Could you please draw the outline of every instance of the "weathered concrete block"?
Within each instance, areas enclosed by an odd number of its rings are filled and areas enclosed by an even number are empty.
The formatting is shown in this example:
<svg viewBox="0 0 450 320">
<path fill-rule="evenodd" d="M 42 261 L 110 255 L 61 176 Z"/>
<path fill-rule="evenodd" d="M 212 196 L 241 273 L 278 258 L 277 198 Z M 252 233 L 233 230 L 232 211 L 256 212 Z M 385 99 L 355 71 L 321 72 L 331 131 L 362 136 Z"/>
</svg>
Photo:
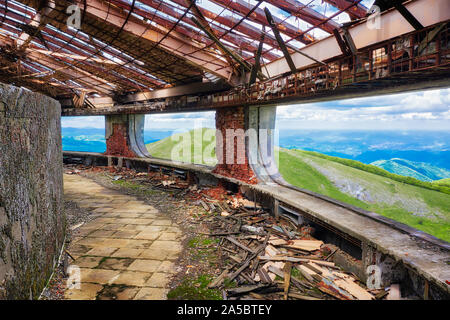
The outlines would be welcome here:
<svg viewBox="0 0 450 320">
<path fill-rule="evenodd" d="M 62 202 L 63 190 L 62 150 L 60 116 L 61 110 L 59 102 L 43 95 L 9 85 L 0 84 L 0 284 L 0 299 L 22 299 L 37 298 L 51 274 L 64 240 L 66 223 Z"/>
</svg>

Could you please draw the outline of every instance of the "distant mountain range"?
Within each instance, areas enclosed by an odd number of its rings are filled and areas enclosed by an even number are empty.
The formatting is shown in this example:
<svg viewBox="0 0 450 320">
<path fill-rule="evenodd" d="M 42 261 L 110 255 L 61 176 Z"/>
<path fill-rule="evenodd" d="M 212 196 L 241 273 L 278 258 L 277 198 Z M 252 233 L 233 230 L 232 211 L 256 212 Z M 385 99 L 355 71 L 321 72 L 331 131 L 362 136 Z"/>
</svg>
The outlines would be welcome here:
<svg viewBox="0 0 450 320">
<path fill-rule="evenodd" d="M 279 146 L 286 149 L 299 149 L 317 152 L 331 156 L 359 161 L 366 164 L 372 164 L 395 174 L 410 176 L 423 181 L 432 181 L 450 178 L 450 132 L 390 131 L 361 131 L 341 130 L 337 131 L 317 130 L 279 130 Z M 62 132 L 63 150 L 94 152 L 103 152 L 107 149 L 104 134 L 104 129 L 92 128 L 73 128 L 63 127 Z M 171 136 L 172 131 L 168 130 L 163 131 L 145 130 L 144 135 L 146 144 L 158 141 Z"/>
<path fill-rule="evenodd" d="M 385 169 L 385 170 L 399 175 L 408 176 L 415 178 L 419 180 L 431 182 L 437 180 L 443 179 L 450 178 L 450 171 L 422 162 L 416 162 L 398 158 L 394 158 L 389 160 L 380 160 L 372 162 L 371 164 L 379 167 Z"/>
</svg>

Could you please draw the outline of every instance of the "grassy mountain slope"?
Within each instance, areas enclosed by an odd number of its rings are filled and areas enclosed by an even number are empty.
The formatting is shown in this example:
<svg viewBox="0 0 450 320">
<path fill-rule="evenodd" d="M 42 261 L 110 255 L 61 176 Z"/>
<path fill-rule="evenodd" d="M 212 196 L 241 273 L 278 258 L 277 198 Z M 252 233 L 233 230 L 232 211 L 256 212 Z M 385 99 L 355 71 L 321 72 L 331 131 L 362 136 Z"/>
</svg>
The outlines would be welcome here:
<svg viewBox="0 0 450 320">
<path fill-rule="evenodd" d="M 450 187 L 450 178 L 445 178 L 447 179 L 444 179 L 433 181 L 433 184 L 444 186 Z"/>
<path fill-rule="evenodd" d="M 441 192 L 399 182 L 373 173 L 368 172 L 315 156 L 300 150 L 291 150 L 281 149 L 279 157 L 279 170 L 285 180 L 292 184 L 333 198 L 367 210 L 373 211 L 431 234 L 446 241 L 450 241 L 450 195 Z"/>
<path fill-rule="evenodd" d="M 338 158 L 341 163 L 329 157 L 322 154 L 298 150 L 290 150 L 279 148 L 279 170 L 285 180 L 293 185 L 313 191 L 356 206 L 368 210 L 373 211 L 431 234 L 446 241 L 450 241 L 450 195 L 445 193 L 415 185 L 408 184 L 391 178 L 386 171 L 374 166 L 367 166 L 369 171 L 365 170 L 366 165 L 357 168 L 355 163 L 350 163 L 345 159 Z M 184 134 L 187 151 L 184 155 L 180 152 L 174 152 L 179 155 L 176 160 L 194 163 L 214 165 L 216 163 L 214 148 L 215 142 L 214 129 L 201 129 Z M 157 158 L 171 159 L 173 151 L 182 135 L 178 134 L 146 146 L 151 154 Z M 198 142 L 204 140 L 202 148 L 194 152 L 194 141 Z M 450 182 L 445 179 L 438 184 L 434 182 L 437 186 L 450 186 Z M 372 172 L 374 168 L 383 174 Z M 204 154 L 204 158 L 199 154 L 199 150 Z"/>
<path fill-rule="evenodd" d="M 147 144 L 147 149 L 152 156 L 159 158 L 186 162 L 198 164 L 202 164 L 214 166 L 217 162 L 215 154 L 215 129 L 204 128 L 202 129 L 197 129 L 182 133 L 178 133 L 166 138 L 153 143 Z"/>
</svg>

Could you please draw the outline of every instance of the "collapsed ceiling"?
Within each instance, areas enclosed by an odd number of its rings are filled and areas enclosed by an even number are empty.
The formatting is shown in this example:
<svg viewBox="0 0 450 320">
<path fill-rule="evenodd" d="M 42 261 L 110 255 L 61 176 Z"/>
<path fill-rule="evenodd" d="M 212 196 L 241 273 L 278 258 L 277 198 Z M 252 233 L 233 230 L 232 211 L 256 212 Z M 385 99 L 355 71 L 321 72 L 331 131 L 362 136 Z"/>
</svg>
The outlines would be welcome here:
<svg viewBox="0 0 450 320">
<path fill-rule="evenodd" d="M 0 81 L 26 87 L 60 99 L 72 98 L 75 105 L 89 103 L 88 98 L 106 96 L 110 97 L 200 82 L 222 80 L 230 83 L 251 71 L 257 59 L 261 66 L 283 57 L 283 48 L 291 53 L 330 34 L 342 24 L 365 17 L 368 11 L 361 0 L 195 0 L 172 0 L 168 1 L 152 0 L 74 0 L 70 1 L 46 0 L 19 1 L 15 0 L 0 0 Z"/>
</svg>

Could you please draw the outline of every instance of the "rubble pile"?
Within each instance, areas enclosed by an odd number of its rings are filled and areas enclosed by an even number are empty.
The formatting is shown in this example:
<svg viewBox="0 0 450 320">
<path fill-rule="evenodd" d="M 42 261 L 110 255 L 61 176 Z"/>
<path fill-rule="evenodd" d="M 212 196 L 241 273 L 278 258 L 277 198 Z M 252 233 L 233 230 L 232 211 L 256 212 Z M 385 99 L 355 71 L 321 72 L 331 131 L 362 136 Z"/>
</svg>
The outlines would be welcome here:
<svg viewBox="0 0 450 320">
<path fill-rule="evenodd" d="M 336 251 L 330 251 L 327 245 L 311 236 L 312 228 L 306 225 L 299 228 L 288 219 L 282 217 L 278 220 L 273 217 L 257 203 L 238 197 L 230 195 L 228 200 L 211 202 L 205 201 L 205 211 L 209 205 L 209 210 L 216 212 L 209 224 L 210 236 L 221 237 L 217 249 L 223 267 L 220 275 L 209 284 L 209 288 L 221 288 L 224 299 L 292 299 L 313 300 L 328 299 L 351 300 L 372 300 L 385 295 L 384 291 L 369 292 L 358 279 L 355 275 L 344 271 L 329 260 Z M 234 282 L 235 286 L 228 289 L 230 282 Z"/>
</svg>

